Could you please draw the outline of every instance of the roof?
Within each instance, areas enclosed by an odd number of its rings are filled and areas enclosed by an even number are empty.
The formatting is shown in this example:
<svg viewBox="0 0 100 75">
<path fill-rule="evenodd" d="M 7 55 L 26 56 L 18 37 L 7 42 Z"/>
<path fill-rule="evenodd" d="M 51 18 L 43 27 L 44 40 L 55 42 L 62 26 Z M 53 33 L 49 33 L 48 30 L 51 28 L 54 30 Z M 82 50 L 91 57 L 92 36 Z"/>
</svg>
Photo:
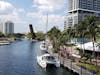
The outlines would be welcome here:
<svg viewBox="0 0 100 75">
<path fill-rule="evenodd" d="M 78 45 L 77 48 L 82 49 L 86 48 L 84 49 L 86 50 L 93 51 L 93 42 L 89 42 L 87 43 Z M 96 45 L 99 43 L 94 43 L 95 51 L 96 52 L 100 52 L 100 47 Z"/>
</svg>

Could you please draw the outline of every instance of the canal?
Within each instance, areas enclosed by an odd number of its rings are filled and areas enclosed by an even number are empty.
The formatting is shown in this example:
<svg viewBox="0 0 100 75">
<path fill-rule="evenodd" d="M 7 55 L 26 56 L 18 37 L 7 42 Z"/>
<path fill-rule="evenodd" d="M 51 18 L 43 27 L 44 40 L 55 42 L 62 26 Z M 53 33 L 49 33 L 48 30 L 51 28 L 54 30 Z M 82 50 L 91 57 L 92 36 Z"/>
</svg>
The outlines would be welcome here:
<svg viewBox="0 0 100 75">
<path fill-rule="evenodd" d="M 39 47 L 40 43 L 41 42 L 36 42 L 32 43 L 32 42 L 28 40 L 24 40 L 22 41 L 17 41 L 9 45 L 1 46 L 0 47 L 0 75 L 71 75 L 68 71 L 62 68 L 51 68 L 53 69 L 49 68 L 48 70 L 43 69 L 38 65 L 36 60 L 36 56 L 41 54 Z"/>
</svg>

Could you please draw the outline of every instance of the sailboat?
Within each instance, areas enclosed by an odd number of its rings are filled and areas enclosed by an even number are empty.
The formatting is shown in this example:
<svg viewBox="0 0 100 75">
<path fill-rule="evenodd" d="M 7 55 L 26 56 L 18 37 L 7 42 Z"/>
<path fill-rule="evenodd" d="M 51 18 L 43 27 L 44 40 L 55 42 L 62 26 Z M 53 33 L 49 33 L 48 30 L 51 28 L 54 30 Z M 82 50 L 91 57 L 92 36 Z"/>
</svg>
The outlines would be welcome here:
<svg viewBox="0 0 100 75">
<path fill-rule="evenodd" d="M 42 41 L 40 45 L 40 50 L 45 50 L 45 52 L 48 48 L 48 44 L 46 40 L 46 39 Z M 47 30 L 48 20 L 48 15 L 47 13 L 47 17 L 46 26 L 46 32 L 47 34 Z M 44 37 L 47 38 L 47 36 Z"/>
<path fill-rule="evenodd" d="M 44 55 L 37 56 L 37 62 L 39 65 L 40 66 L 43 68 L 46 68 L 52 65 L 56 67 L 60 67 L 60 61 L 52 54 L 48 53 L 48 49 L 53 47 L 51 45 L 47 40 L 47 35 L 46 38 L 43 42 L 42 40 L 42 43 L 40 45 L 40 49 L 45 51 L 47 53 L 42 54 Z M 48 18 L 48 13 L 47 15 L 47 19 L 46 24 L 47 22 L 46 27 L 46 32 L 47 32 Z"/>
<path fill-rule="evenodd" d="M 47 44 L 45 40 L 41 42 L 40 47 L 41 50 L 47 50 Z"/>
</svg>

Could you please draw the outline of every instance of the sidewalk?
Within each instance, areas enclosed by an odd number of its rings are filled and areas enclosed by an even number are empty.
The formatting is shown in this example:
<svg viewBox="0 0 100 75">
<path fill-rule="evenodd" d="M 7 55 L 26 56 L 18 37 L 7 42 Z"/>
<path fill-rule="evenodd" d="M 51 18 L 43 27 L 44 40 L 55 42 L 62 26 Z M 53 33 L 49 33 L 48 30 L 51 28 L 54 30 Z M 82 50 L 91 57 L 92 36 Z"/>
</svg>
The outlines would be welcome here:
<svg viewBox="0 0 100 75">
<path fill-rule="evenodd" d="M 76 65 L 76 63 L 75 62 L 71 62 L 70 59 L 64 59 L 66 58 L 63 59 L 61 56 L 60 58 L 61 64 L 65 67 L 66 67 L 71 70 L 73 70 L 73 72 L 75 72 L 79 74 L 80 75 L 92 75 L 94 74 L 89 71 Z M 62 61 L 64 60 L 64 62 Z"/>
<path fill-rule="evenodd" d="M 71 62 L 71 60 L 66 58 L 63 59 L 63 57 L 59 57 L 59 59 L 62 66 L 63 64 L 63 66 L 68 68 L 69 69 L 74 71 L 72 72 L 75 72 L 79 74 L 80 75 L 96 75 L 91 72 L 85 69 L 78 66 L 77 66 L 75 62 Z M 54 54 L 58 59 L 58 54 L 56 53 L 54 53 L 50 50 L 47 51 L 51 54 Z"/>
</svg>

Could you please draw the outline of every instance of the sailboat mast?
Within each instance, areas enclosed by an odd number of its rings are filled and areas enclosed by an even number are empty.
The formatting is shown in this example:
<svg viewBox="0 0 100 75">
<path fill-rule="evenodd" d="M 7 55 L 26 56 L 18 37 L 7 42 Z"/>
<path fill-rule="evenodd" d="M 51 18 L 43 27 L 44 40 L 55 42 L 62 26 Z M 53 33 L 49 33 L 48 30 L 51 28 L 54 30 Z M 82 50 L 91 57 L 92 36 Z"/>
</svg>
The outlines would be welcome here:
<svg viewBox="0 0 100 75">
<path fill-rule="evenodd" d="M 48 48 L 47 39 L 47 35 L 48 23 L 48 12 L 47 14 L 46 25 L 46 37 L 45 35 L 46 39 L 45 37 L 46 44 L 46 48 L 48 52 Z"/>
<path fill-rule="evenodd" d="M 47 31 L 48 27 L 48 14 L 47 12 L 46 23 L 46 35 L 45 39 L 47 39 L 47 33 L 48 29 Z"/>
<path fill-rule="evenodd" d="M 47 34 L 48 24 L 48 14 L 47 12 L 47 16 L 46 25 L 46 32 Z"/>
</svg>

